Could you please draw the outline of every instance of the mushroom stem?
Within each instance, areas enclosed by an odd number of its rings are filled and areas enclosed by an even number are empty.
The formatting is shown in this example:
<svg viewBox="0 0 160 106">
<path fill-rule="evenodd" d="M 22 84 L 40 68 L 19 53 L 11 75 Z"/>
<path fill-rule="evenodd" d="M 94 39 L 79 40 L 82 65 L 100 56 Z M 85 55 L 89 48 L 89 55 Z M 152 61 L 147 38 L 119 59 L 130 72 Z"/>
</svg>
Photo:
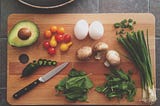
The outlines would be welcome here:
<svg viewBox="0 0 160 106">
<path fill-rule="evenodd" d="M 95 56 L 96 61 L 97 60 L 100 60 L 102 57 L 102 53 L 101 52 L 97 52 Z"/>
<path fill-rule="evenodd" d="M 104 64 L 106 67 L 110 67 L 110 64 L 107 59 L 104 63 Z"/>
<path fill-rule="evenodd" d="M 95 54 L 96 52 L 95 59 L 100 60 L 102 57 L 103 53 L 107 51 L 108 47 L 108 45 L 104 42 L 97 42 L 99 43 L 95 44 L 94 49 Z"/>
</svg>

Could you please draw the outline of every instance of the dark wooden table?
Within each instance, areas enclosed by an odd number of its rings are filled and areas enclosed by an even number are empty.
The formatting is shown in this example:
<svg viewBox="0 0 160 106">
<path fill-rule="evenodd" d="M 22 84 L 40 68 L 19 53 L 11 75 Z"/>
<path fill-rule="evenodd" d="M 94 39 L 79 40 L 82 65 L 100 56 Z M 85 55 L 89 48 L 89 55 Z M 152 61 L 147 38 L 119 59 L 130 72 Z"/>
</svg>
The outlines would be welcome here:
<svg viewBox="0 0 160 106">
<path fill-rule="evenodd" d="M 156 66 L 157 86 L 157 95 L 158 99 L 155 105 L 155 106 L 159 106 L 160 102 L 160 69 L 159 71 L 160 65 L 160 17 L 160 0 L 77 0 L 71 4 L 68 5 L 60 8 L 54 9 L 50 9 L 46 10 L 40 9 L 31 8 L 20 3 L 15 0 L 1 0 L 1 9 L 0 14 L 1 12 L 0 23 L 1 23 L 0 30 L 0 106 L 9 106 L 9 105 L 6 100 L 6 84 L 7 74 L 6 76 L 7 70 L 7 22 L 7 16 L 13 13 L 41 13 L 45 14 L 64 13 L 152 13 L 155 15 L 156 19 L 156 57 L 156 62 L 157 68 Z"/>
</svg>

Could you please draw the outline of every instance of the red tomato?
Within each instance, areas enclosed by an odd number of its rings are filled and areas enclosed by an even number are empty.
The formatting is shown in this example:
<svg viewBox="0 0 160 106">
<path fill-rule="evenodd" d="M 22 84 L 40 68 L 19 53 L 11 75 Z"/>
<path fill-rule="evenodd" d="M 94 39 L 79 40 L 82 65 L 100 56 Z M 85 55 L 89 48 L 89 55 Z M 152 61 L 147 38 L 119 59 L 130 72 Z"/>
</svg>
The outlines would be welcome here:
<svg viewBox="0 0 160 106">
<path fill-rule="evenodd" d="M 61 35 L 56 35 L 55 38 L 57 42 L 63 42 L 64 38 L 64 36 L 60 34 Z"/>
<path fill-rule="evenodd" d="M 46 30 L 44 33 L 44 37 L 46 38 L 50 38 L 52 36 L 52 32 L 50 30 Z"/>
<path fill-rule="evenodd" d="M 57 33 L 60 34 L 64 34 L 64 32 L 65 32 L 63 27 L 59 27 L 57 30 Z"/>
<path fill-rule="evenodd" d="M 56 52 L 55 48 L 51 47 L 49 47 L 48 50 L 48 54 L 52 55 L 56 54 Z"/>
<path fill-rule="evenodd" d="M 49 41 L 45 41 L 44 43 L 43 41 L 43 46 L 46 50 L 47 49 L 51 46 L 50 45 Z"/>
<path fill-rule="evenodd" d="M 68 34 L 64 34 L 64 42 L 67 43 L 71 41 L 71 36 Z"/>
</svg>

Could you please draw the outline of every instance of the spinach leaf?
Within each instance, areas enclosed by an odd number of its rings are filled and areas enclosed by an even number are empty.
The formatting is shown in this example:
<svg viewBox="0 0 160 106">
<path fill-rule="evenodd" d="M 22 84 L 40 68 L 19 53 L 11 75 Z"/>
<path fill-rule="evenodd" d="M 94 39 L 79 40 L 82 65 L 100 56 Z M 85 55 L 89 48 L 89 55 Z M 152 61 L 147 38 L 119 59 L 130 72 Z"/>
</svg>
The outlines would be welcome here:
<svg viewBox="0 0 160 106">
<path fill-rule="evenodd" d="M 77 99 L 82 102 L 83 102 L 87 100 L 87 94 L 85 94 L 81 97 Z"/>
<path fill-rule="evenodd" d="M 81 77 L 76 77 L 70 78 L 70 79 L 66 81 L 66 88 L 68 89 L 72 87 L 80 87 L 84 85 L 85 79 L 86 76 L 79 76 Z"/>
<path fill-rule="evenodd" d="M 73 68 L 73 70 L 72 68 L 68 75 L 69 77 L 73 77 L 82 76 L 86 75 L 86 73 L 82 71 L 77 71 L 77 70 Z"/>
<path fill-rule="evenodd" d="M 87 93 L 87 90 L 80 87 L 73 87 L 64 91 L 64 96 L 65 94 L 66 98 L 72 101 L 74 101 L 78 100 L 78 99 L 83 97 L 83 95 Z"/>
<path fill-rule="evenodd" d="M 55 89 L 58 91 L 63 91 L 65 88 L 65 84 L 68 78 L 66 77 L 60 81 L 58 85 L 55 86 Z"/>
<path fill-rule="evenodd" d="M 85 77 L 85 88 L 89 89 L 93 87 L 93 82 L 87 77 Z"/>
<path fill-rule="evenodd" d="M 82 102 L 87 100 L 87 94 L 89 90 L 90 89 L 94 86 L 93 85 L 92 81 L 91 81 L 86 73 L 82 71 L 78 71 L 75 69 L 71 69 L 71 70 L 68 75 L 68 77 L 66 77 L 62 80 L 55 86 L 55 89 L 60 92 L 65 96 L 67 100 L 75 102 L 73 101 L 82 101 Z"/>
</svg>

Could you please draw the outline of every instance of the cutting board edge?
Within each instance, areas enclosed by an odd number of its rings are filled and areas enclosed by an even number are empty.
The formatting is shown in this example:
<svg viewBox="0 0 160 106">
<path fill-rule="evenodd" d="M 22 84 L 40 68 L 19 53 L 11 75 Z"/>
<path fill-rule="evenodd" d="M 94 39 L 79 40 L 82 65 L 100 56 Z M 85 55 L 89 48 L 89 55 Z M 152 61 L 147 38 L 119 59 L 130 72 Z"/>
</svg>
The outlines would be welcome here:
<svg viewBox="0 0 160 106">
<path fill-rule="evenodd" d="M 155 24 L 155 15 L 152 13 L 63 13 L 49 14 L 36 14 L 24 13 L 26 14 L 18 13 L 11 13 L 13 14 L 9 14 L 7 20 L 8 23 L 10 19 L 10 18 L 20 15 L 34 15 L 32 16 L 37 15 L 98 15 L 96 14 L 103 15 L 109 14 L 118 15 L 122 14 L 125 15 L 147 15 L 153 18 Z"/>
</svg>

